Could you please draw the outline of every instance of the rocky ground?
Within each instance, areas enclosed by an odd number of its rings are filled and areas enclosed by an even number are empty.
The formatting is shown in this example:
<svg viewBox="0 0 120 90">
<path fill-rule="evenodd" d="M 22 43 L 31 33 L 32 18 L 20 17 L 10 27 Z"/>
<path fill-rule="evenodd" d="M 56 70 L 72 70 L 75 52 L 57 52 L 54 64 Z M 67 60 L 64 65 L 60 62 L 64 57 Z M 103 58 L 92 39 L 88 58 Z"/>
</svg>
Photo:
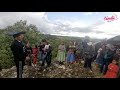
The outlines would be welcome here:
<svg viewBox="0 0 120 90">
<path fill-rule="evenodd" d="M 36 67 L 28 66 L 26 65 L 24 68 L 23 78 L 103 78 L 103 76 L 99 74 L 99 70 L 94 63 L 92 65 L 93 69 L 92 73 L 89 69 L 84 69 L 83 67 L 83 63 L 76 63 L 68 65 L 64 64 L 65 65 L 59 65 L 58 62 L 54 61 L 54 63 L 53 61 L 50 67 L 41 67 L 40 63 L 39 65 L 38 63 Z M 14 65 L 12 68 L 8 69 L 2 69 L 2 71 L 0 73 L 0 77 L 3 78 L 16 78 L 16 68 Z"/>
</svg>

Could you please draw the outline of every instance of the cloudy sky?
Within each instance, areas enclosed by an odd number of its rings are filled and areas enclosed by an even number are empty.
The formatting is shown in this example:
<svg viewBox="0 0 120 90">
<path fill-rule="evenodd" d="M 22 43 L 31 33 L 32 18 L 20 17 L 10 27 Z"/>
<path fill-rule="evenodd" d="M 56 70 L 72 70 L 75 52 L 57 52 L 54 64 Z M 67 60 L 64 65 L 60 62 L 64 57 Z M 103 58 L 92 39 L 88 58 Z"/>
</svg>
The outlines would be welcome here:
<svg viewBox="0 0 120 90">
<path fill-rule="evenodd" d="M 65 36 L 75 36 L 80 37 L 89 36 L 92 38 L 100 38 L 98 39 L 110 38 L 120 34 L 120 21 L 119 16 L 120 18 L 120 12 L 0 12 L 0 28 L 3 28 L 9 25 L 11 25 L 17 21 L 22 20 L 27 20 L 28 24 L 33 24 L 37 26 L 40 31 L 44 34 L 60 35 Z M 117 19 L 110 22 L 107 22 L 105 19 L 104 21 L 104 17 L 110 17 L 115 16 L 116 14 Z"/>
</svg>

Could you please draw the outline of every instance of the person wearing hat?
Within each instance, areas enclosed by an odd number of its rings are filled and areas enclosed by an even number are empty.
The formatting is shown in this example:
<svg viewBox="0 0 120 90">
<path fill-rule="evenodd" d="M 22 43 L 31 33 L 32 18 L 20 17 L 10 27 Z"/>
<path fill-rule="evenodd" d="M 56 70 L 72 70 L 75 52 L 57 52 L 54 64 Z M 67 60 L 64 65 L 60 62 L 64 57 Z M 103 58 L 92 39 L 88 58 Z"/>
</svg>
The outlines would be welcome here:
<svg viewBox="0 0 120 90">
<path fill-rule="evenodd" d="M 118 78 L 120 78 L 120 49 L 117 49 L 115 54 L 114 57 L 115 58 L 117 58 L 118 65 L 119 69 L 118 74 Z"/>
<path fill-rule="evenodd" d="M 14 40 L 12 44 L 11 45 L 11 49 L 14 57 L 14 61 L 17 69 L 17 78 L 22 78 L 23 68 L 25 64 L 25 51 L 24 46 L 22 42 L 23 38 L 23 34 L 26 32 L 18 32 L 13 34 Z M 21 67 L 20 68 L 20 66 L 21 66 Z"/>
<path fill-rule="evenodd" d="M 103 50 L 102 57 L 103 55 L 103 60 L 102 64 L 100 68 L 100 72 L 104 74 L 105 75 L 108 69 L 108 65 L 112 62 L 114 54 L 114 53 L 111 48 L 111 45 L 109 44 L 107 44 L 105 48 L 105 50 Z M 104 67 L 105 65 L 105 69 Z M 103 70 L 104 70 L 104 71 L 103 72 Z"/>
</svg>

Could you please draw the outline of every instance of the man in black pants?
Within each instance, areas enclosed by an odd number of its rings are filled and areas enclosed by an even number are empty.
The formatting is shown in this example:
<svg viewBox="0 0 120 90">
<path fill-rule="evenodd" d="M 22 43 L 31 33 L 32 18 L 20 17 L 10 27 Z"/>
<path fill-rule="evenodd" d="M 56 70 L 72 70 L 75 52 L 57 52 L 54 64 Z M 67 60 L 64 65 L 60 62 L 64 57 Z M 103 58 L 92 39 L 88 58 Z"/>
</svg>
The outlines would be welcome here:
<svg viewBox="0 0 120 90">
<path fill-rule="evenodd" d="M 17 78 L 22 78 L 23 68 L 25 64 L 25 53 L 24 46 L 22 42 L 23 36 L 22 34 L 26 33 L 24 32 L 18 32 L 20 33 L 15 33 L 13 36 L 15 40 L 13 42 L 11 46 L 11 49 L 14 56 L 14 60 L 17 70 Z"/>
<path fill-rule="evenodd" d="M 92 69 L 91 65 L 92 61 L 92 55 L 91 57 L 89 52 L 84 53 L 86 54 L 85 57 L 85 61 L 84 68 L 89 68 L 91 71 Z"/>
<path fill-rule="evenodd" d="M 91 64 L 94 58 L 94 52 L 91 46 L 88 46 L 86 50 L 85 49 L 84 57 L 85 59 L 84 68 L 89 68 L 92 72 L 92 69 Z"/>
</svg>

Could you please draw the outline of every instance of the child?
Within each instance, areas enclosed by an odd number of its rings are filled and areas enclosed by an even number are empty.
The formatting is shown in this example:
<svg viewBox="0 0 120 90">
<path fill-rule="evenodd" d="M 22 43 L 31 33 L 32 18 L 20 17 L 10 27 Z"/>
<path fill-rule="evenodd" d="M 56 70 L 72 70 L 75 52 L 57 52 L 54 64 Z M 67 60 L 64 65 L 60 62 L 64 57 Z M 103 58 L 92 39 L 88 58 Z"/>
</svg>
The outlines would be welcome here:
<svg viewBox="0 0 120 90">
<path fill-rule="evenodd" d="M 108 69 L 106 74 L 105 77 L 106 78 L 117 78 L 117 74 L 119 70 L 119 68 L 117 64 L 116 66 L 117 62 L 114 58 L 112 62 L 112 63 L 108 65 Z"/>
<path fill-rule="evenodd" d="M 74 46 L 73 42 L 70 42 L 68 50 L 67 57 L 66 59 L 67 63 L 73 63 L 75 59 L 74 50 L 75 47 Z"/>
<path fill-rule="evenodd" d="M 67 63 L 73 63 L 73 62 L 75 58 L 74 53 L 72 48 L 69 48 L 69 50 L 67 54 Z"/>
<path fill-rule="evenodd" d="M 77 49 L 75 54 L 76 62 L 77 64 L 79 62 L 80 58 L 80 51 Z"/>
<path fill-rule="evenodd" d="M 26 60 L 25 60 L 27 65 L 30 66 L 31 66 L 31 57 L 32 49 L 29 44 L 29 42 L 28 42 L 25 47 Z"/>
<path fill-rule="evenodd" d="M 33 45 L 32 50 L 32 54 L 33 64 L 31 65 L 36 66 L 37 59 L 38 49 L 36 45 Z"/>
</svg>

